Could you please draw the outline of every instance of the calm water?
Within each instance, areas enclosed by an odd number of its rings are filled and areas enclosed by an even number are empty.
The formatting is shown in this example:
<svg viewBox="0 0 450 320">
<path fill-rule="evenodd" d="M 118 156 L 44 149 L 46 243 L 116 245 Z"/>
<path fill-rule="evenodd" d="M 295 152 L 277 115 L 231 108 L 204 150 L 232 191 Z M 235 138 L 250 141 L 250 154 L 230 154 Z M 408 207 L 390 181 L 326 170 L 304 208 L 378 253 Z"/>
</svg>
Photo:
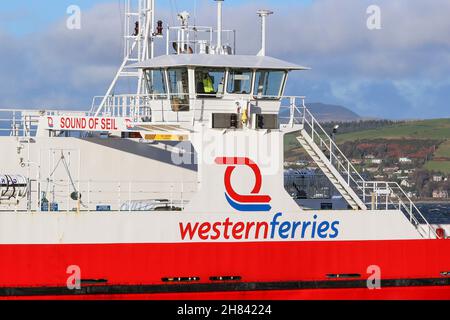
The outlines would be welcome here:
<svg viewBox="0 0 450 320">
<path fill-rule="evenodd" d="M 450 224 L 450 202 L 445 203 L 440 203 L 424 204 L 418 203 L 417 206 L 422 212 L 427 220 L 432 224 Z"/>
</svg>

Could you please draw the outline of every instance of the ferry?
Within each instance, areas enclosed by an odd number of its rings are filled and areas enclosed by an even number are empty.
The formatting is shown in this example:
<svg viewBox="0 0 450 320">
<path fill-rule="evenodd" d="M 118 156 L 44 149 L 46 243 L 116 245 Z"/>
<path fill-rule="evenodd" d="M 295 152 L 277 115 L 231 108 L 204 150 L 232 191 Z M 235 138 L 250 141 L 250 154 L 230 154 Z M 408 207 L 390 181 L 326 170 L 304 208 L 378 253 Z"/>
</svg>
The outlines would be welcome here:
<svg viewBox="0 0 450 320">
<path fill-rule="evenodd" d="M 259 10 L 255 16 L 255 35 L 261 26 L 261 48 L 255 49 L 255 55 L 240 55 L 236 50 L 236 31 L 224 29 L 223 0 L 217 0 L 217 27 L 192 25 L 188 11 L 178 14 L 179 26 L 167 26 L 157 17 L 155 0 L 126 0 L 124 24 L 124 60 L 105 95 L 93 99 L 92 106 L 81 111 L 45 109 L 0 109 L 0 299 L 217 299 L 221 300 L 336 299 L 450 299 L 450 235 L 444 227 L 430 224 L 400 186 L 394 182 L 366 181 L 308 109 L 305 96 L 285 96 L 285 90 L 289 75 L 295 72 L 312 72 L 309 68 L 268 56 L 266 52 L 266 30 L 271 11 Z M 340 201 L 318 197 L 311 199 L 293 198 L 285 188 L 284 141 L 287 134 L 295 134 L 297 141 L 338 192 Z M 121 92 L 119 82 L 133 81 L 133 91 Z M 287 119 L 280 119 L 280 108 L 289 110 Z M 163 48 L 165 54 L 157 55 L 157 48 Z"/>
</svg>

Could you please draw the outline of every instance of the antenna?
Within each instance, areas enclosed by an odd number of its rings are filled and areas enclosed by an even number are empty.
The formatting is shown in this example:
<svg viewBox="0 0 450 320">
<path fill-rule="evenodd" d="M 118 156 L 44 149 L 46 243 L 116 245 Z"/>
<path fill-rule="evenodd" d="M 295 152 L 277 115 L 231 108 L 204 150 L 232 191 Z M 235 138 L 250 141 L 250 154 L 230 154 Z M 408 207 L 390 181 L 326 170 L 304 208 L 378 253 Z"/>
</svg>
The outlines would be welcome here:
<svg viewBox="0 0 450 320">
<path fill-rule="evenodd" d="M 268 10 L 258 10 L 257 13 L 261 19 L 261 28 L 262 32 L 261 45 L 261 50 L 258 54 L 258 56 L 265 56 L 266 54 L 266 19 L 268 16 L 273 14 L 275 12 Z"/>
<path fill-rule="evenodd" d="M 215 0 L 217 3 L 217 52 L 221 52 L 222 44 L 222 11 L 223 1 L 225 0 Z"/>
<path fill-rule="evenodd" d="M 114 91 L 120 78 L 129 77 L 137 79 L 137 95 L 145 94 L 146 88 L 144 84 L 144 74 L 142 70 L 136 71 L 127 71 L 126 68 L 129 64 L 141 62 L 154 57 L 154 39 L 161 36 L 160 32 L 155 32 L 155 0 L 126 0 L 125 14 L 124 43 L 125 41 L 124 52 L 124 60 L 100 104 L 95 111 L 96 118 L 105 107 L 108 99 Z M 158 23 L 158 30 L 162 30 L 162 23 Z"/>
</svg>

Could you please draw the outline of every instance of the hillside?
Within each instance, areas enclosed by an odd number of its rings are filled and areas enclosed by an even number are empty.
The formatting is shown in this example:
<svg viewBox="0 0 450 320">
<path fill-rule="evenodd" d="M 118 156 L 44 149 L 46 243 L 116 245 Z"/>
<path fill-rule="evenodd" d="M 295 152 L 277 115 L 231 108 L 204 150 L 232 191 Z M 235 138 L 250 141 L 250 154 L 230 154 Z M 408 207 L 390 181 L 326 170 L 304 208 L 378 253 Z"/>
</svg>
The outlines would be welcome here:
<svg viewBox="0 0 450 320">
<path fill-rule="evenodd" d="M 427 139 L 450 140 L 450 119 L 432 119 L 434 120 L 411 121 L 388 125 L 382 128 L 382 129 L 357 131 L 343 134 L 337 136 L 338 143 L 349 141 L 368 139 Z"/>
<path fill-rule="evenodd" d="M 316 118 L 321 122 L 330 122 L 334 121 L 345 122 L 357 121 L 362 119 L 359 115 L 348 109 L 342 106 L 325 104 L 321 103 L 308 103 L 307 107 Z M 285 118 L 289 117 L 289 107 L 282 107 L 280 111 L 280 117 Z"/>
<path fill-rule="evenodd" d="M 446 174 L 450 174 L 450 119 L 432 119 L 434 120 L 406 121 L 395 123 L 389 122 L 375 121 L 378 127 L 375 129 L 360 129 L 365 126 L 364 122 L 358 122 L 353 126 L 349 123 L 345 124 L 342 129 L 345 133 L 338 133 L 336 137 L 336 141 L 349 156 L 355 156 L 365 147 L 365 154 L 371 153 L 380 156 L 397 154 L 405 157 L 418 158 L 423 154 L 424 164 L 420 164 L 425 169 L 432 171 L 439 171 Z M 287 158 L 291 160 L 303 155 L 294 138 L 289 136 L 286 138 Z M 379 149 L 386 149 L 386 153 L 378 153 Z M 334 123 L 327 123 L 325 127 L 332 127 Z M 366 122 L 369 128 L 373 124 Z"/>
</svg>

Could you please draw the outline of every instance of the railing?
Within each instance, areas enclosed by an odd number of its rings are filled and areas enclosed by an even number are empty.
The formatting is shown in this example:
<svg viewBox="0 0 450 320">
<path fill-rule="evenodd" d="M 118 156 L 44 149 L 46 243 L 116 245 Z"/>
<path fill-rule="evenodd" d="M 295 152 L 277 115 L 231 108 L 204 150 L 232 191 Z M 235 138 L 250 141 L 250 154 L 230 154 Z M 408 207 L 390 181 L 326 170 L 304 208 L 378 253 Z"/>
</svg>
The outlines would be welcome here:
<svg viewBox="0 0 450 320">
<path fill-rule="evenodd" d="M 413 225 L 418 229 L 421 228 L 424 234 L 429 237 L 433 236 L 437 237 L 436 231 L 429 223 L 422 213 L 397 182 L 364 181 L 364 202 L 373 210 L 385 210 L 396 209 L 400 210 L 406 214 Z"/>
<path fill-rule="evenodd" d="M 150 106 L 150 102 L 161 101 L 161 109 L 162 107 L 162 103 L 167 97 L 163 95 L 114 95 L 106 97 L 106 98 L 101 116 L 110 117 L 131 117 L 136 120 L 141 120 L 142 117 L 151 117 L 152 111 Z M 93 116 L 100 106 L 105 96 L 97 96 L 93 98 L 90 115 Z"/>
<path fill-rule="evenodd" d="M 433 236 L 437 237 L 436 232 L 413 202 L 399 184 L 392 182 L 374 182 L 366 181 L 340 149 L 335 142 L 315 118 L 305 105 L 305 97 L 286 97 L 289 101 L 290 114 L 288 126 L 302 125 L 302 129 L 306 131 L 310 136 L 312 140 L 323 152 L 327 157 L 329 161 L 342 176 L 346 182 L 356 193 L 363 201 L 366 205 L 374 210 L 400 210 L 406 214 L 410 221 L 422 235 L 430 237 Z M 296 100 L 301 100 L 300 108 Z"/>
<path fill-rule="evenodd" d="M 191 53 L 195 54 L 204 53 L 214 53 L 207 50 L 217 50 L 214 46 L 213 43 L 215 37 L 214 33 L 218 31 L 211 27 L 201 26 L 179 26 L 175 27 L 167 27 L 166 46 L 166 55 L 171 55 L 171 44 L 176 43 L 176 47 L 172 48 L 176 53 Z M 220 53 L 235 54 L 236 46 L 236 30 L 222 30 L 222 36 L 225 47 L 229 47 L 229 52 L 217 52 Z M 225 50 L 221 47 L 219 50 Z"/>
<path fill-rule="evenodd" d="M 290 110 L 289 125 L 301 124 L 313 141 L 327 156 L 327 158 L 342 176 L 350 187 L 352 187 L 359 195 L 363 195 L 364 180 L 357 170 L 351 162 L 340 149 L 335 142 L 321 125 L 310 111 L 305 105 L 305 97 L 286 97 L 283 99 L 289 99 L 289 106 Z M 301 99 L 301 105 L 299 108 L 296 101 Z"/>
<path fill-rule="evenodd" d="M 14 109 L 0 109 L 0 136 L 28 137 L 36 136 L 35 135 L 37 131 L 38 119 L 39 118 L 37 110 L 27 110 L 29 111 Z"/>
<path fill-rule="evenodd" d="M 190 94 L 161 94 L 129 95 L 126 94 L 122 95 L 107 96 L 102 110 L 99 116 L 108 117 L 131 117 L 134 121 L 141 122 L 141 121 L 150 122 L 153 118 L 157 118 L 164 122 L 169 113 L 178 112 L 183 112 L 183 110 L 190 110 L 191 104 L 195 104 L 195 99 L 190 98 Z M 95 114 L 104 98 L 103 96 L 97 96 L 93 98 L 91 110 L 91 117 Z"/>
<path fill-rule="evenodd" d="M 40 116 L 61 116 L 66 115 L 75 116 L 87 116 L 91 113 L 87 111 L 76 111 L 54 110 L 50 109 L 46 110 L 18 109 L 0 109 L 0 136 L 29 137 L 35 137 L 38 130 L 39 120 Z"/>
<path fill-rule="evenodd" d="M 221 93 L 210 94 L 202 93 L 198 94 L 178 93 L 162 93 L 164 94 L 124 95 L 118 95 L 105 97 L 101 96 L 94 97 L 91 109 L 92 117 L 98 109 L 104 99 L 105 103 L 99 116 L 110 117 L 131 117 L 137 122 L 145 122 L 162 123 L 169 122 L 188 123 L 193 124 L 200 121 L 205 122 L 211 120 L 207 117 L 214 113 L 236 113 L 239 107 L 242 111 L 248 107 L 258 104 L 261 101 L 280 103 L 281 97 L 264 96 L 258 97 L 250 97 L 245 99 L 240 96 L 235 97 Z M 272 111 L 277 111 L 277 105 L 275 105 Z"/>
<path fill-rule="evenodd" d="M 0 204 L 0 211 L 33 212 L 95 212 L 100 211 L 123 212 L 156 211 L 182 211 L 197 191 L 197 182 L 138 181 L 129 181 L 107 180 L 101 181 L 87 180 L 70 182 L 66 179 L 39 180 L 30 180 L 30 193 L 27 199 L 21 199 L 20 203 L 6 204 Z M 77 194 L 82 195 L 78 201 Z"/>
</svg>

